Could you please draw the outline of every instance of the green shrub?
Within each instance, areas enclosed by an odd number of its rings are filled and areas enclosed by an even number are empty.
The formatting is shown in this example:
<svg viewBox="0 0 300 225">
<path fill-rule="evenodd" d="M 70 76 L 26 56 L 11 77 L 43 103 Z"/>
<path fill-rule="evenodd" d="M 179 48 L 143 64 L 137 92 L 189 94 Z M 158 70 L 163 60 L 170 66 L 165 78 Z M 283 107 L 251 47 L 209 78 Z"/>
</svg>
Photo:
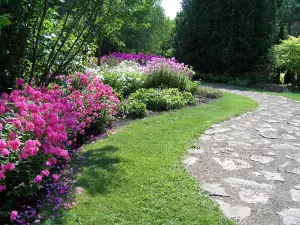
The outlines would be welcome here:
<svg viewBox="0 0 300 225">
<path fill-rule="evenodd" d="M 220 98 L 223 96 L 222 92 L 219 90 L 213 88 L 207 87 L 199 87 L 196 92 L 196 94 L 202 97 L 215 99 Z"/>
<path fill-rule="evenodd" d="M 299 59 L 300 51 L 300 37 L 296 37 L 290 36 L 287 40 L 283 40 L 281 44 L 277 45 L 275 45 L 270 49 L 269 53 L 269 57 L 271 61 L 277 67 L 286 70 L 291 70 L 290 77 L 289 81 L 292 81 L 293 86 L 300 86 L 300 57 Z"/>
<path fill-rule="evenodd" d="M 189 92 L 184 92 L 183 95 L 184 104 L 187 106 L 195 105 L 196 103 L 195 97 Z M 198 85 L 197 88 L 195 92 L 196 92 L 199 87 Z"/>
<path fill-rule="evenodd" d="M 131 99 L 124 101 L 119 105 L 118 110 L 118 115 L 121 117 L 136 119 L 139 118 L 143 118 L 147 116 L 147 111 L 146 104 L 143 103 L 134 99 Z"/>
<path fill-rule="evenodd" d="M 256 80 L 259 78 L 257 76 L 257 78 L 251 75 L 255 74 L 253 73 L 249 74 L 244 76 L 245 77 L 234 77 L 228 74 L 224 74 L 206 73 L 200 73 L 198 76 L 200 79 L 209 81 L 216 82 L 226 83 L 232 85 L 240 86 L 245 87 L 260 80 Z M 261 76 L 260 78 L 261 79 Z M 253 79 L 250 79 L 251 78 Z"/>
<path fill-rule="evenodd" d="M 183 93 L 178 90 L 179 89 L 173 88 L 169 88 L 171 89 L 141 89 L 136 92 L 130 96 L 131 101 L 133 99 L 143 103 L 146 104 L 147 109 L 157 111 L 165 111 L 175 109 L 179 109 L 184 107 L 188 105 L 193 105 L 196 103 L 194 98 L 191 93 Z"/>
<path fill-rule="evenodd" d="M 234 78 L 234 79 L 228 82 L 228 84 L 237 86 L 246 87 L 250 84 L 250 81 L 246 78 Z"/>
<path fill-rule="evenodd" d="M 160 70 L 156 70 L 154 71 L 146 77 L 145 83 L 145 87 L 148 88 L 177 88 L 181 91 L 185 91 L 193 93 L 196 91 L 198 84 L 197 82 L 194 82 L 190 80 L 190 78 L 183 73 L 173 71 L 169 69 L 164 69 Z"/>
</svg>

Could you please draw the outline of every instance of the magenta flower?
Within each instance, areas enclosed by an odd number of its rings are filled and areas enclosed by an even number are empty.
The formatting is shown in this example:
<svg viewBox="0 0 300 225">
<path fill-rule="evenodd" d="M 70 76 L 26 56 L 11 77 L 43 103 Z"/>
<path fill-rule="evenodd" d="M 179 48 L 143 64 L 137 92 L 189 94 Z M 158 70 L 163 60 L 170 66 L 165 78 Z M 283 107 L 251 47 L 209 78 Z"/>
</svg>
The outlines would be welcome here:
<svg viewBox="0 0 300 225">
<path fill-rule="evenodd" d="M 20 145 L 20 141 L 17 139 L 16 139 L 12 141 L 8 141 L 8 146 L 12 148 L 13 151 L 17 151 L 19 149 Z"/>
<path fill-rule="evenodd" d="M 57 174 L 53 174 L 52 177 L 56 182 L 59 178 L 59 175 Z"/>
<path fill-rule="evenodd" d="M 1 153 L 3 156 L 9 156 L 10 153 L 8 149 L 3 149 Z"/>
<path fill-rule="evenodd" d="M 6 185 L 0 185 L 0 193 L 5 190 L 6 190 Z"/>
<path fill-rule="evenodd" d="M 24 84 L 24 80 L 20 78 L 19 77 L 16 81 L 16 85 L 19 86 L 23 86 Z"/>
<path fill-rule="evenodd" d="M 6 143 L 5 140 L 0 140 L 0 151 L 1 151 L 6 147 Z"/>
<path fill-rule="evenodd" d="M 18 215 L 18 211 L 12 211 L 10 217 L 11 221 L 15 221 L 16 220 Z"/>
<path fill-rule="evenodd" d="M 37 175 L 35 179 L 34 178 L 34 183 L 40 183 L 42 180 L 42 176 L 41 175 Z"/>
<path fill-rule="evenodd" d="M 13 163 L 8 163 L 5 165 L 5 169 L 9 171 L 11 171 L 15 169 L 15 164 Z"/>
<path fill-rule="evenodd" d="M 47 177 L 49 176 L 49 171 L 47 170 L 43 170 L 42 172 L 42 176 L 43 175 Z"/>
<path fill-rule="evenodd" d="M 3 180 L 3 179 L 5 176 L 4 172 L 2 171 L 0 171 L 0 181 Z"/>
</svg>

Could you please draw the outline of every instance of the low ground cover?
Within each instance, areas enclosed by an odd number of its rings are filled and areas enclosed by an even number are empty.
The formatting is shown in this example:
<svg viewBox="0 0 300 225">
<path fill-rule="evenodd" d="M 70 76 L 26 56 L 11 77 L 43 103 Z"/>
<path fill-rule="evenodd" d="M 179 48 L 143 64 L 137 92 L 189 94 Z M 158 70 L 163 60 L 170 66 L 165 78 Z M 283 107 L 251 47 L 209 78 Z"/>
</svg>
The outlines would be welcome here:
<svg viewBox="0 0 300 225">
<path fill-rule="evenodd" d="M 84 151 L 88 164 L 82 171 L 77 183 L 84 191 L 78 198 L 77 205 L 70 211 L 65 213 L 54 222 L 55 224 L 174 224 L 233 224 L 229 220 L 224 218 L 218 207 L 206 196 L 199 194 L 199 185 L 183 168 L 182 161 L 189 143 L 213 124 L 257 107 L 256 103 L 247 98 L 231 94 L 224 94 L 224 97 L 211 103 L 198 106 L 165 113 L 155 116 L 136 121 L 120 129 L 118 133 L 94 144 L 88 145 Z M 48 221 L 44 224 L 53 224 L 53 222 Z"/>
</svg>

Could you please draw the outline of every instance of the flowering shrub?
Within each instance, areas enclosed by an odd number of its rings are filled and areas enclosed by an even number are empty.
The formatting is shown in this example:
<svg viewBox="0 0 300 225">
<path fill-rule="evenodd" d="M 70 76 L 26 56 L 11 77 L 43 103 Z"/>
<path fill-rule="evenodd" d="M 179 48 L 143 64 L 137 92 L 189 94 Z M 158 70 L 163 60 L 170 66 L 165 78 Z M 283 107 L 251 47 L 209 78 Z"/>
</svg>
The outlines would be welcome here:
<svg viewBox="0 0 300 225">
<path fill-rule="evenodd" d="M 151 88 L 178 88 L 182 91 L 187 91 L 193 93 L 197 90 L 198 84 L 191 81 L 191 80 L 195 73 L 192 68 L 182 63 L 178 63 L 174 58 L 166 58 L 154 55 L 138 54 L 114 53 L 110 55 L 102 57 L 102 67 L 96 67 L 96 62 L 91 62 L 89 69 L 103 78 L 104 83 L 108 84 L 125 97 L 137 90 L 144 87 Z"/>
<path fill-rule="evenodd" d="M 16 82 L 20 89 L 12 91 L 10 95 L 4 93 L 0 99 L 0 198 L 1 218 L 11 211 L 11 220 L 14 221 L 18 219 L 18 214 L 17 210 L 26 201 L 30 198 L 36 197 L 38 192 L 45 190 L 45 185 L 50 183 L 56 185 L 63 176 L 60 169 L 64 166 L 68 164 L 73 155 L 72 144 L 76 143 L 76 138 L 79 134 L 83 135 L 92 126 L 105 123 L 117 113 L 117 105 L 119 101 L 110 86 L 103 84 L 101 79 L 93 76 L 89 73 L 84 74 L 77 74 L 64 77 L 60 77 L 61 86 L 55 85 L 50 89 L 43 88 L 39 89 L 27 85 L 23 86 L 24 82 L 20 79 Z"/>
<path fill-rule="evenodd" d="M 112 64 L 112 62 L 119 63 L 123 61 L 134 61 L 140 64 L 144 64 L 148 62 L 153 60 L 155 58 L 162 58 L 162 57 L 157 55 L 151 54 L 146 54 L 142 53 L 138 54 L 122 53 L 116 52 L 109 55 L 110 56 L 105 56 L 101 58 L 101 62 L 107 64 Z"/>
<path fill-rule="evenodd" d="M 195 73 L 192 69 L 192 68 L 182 63 L 178 63 L 175 59 L 176 58 L 170 58 L 172 59 L 166 58 L 159 57 L 155 58 L 152 58 L 152 60 L 147 62 L 145 66 L 143 67 L 143 71 L 147 74 L 151 75 L 152 73 L 157 71 L 166 70 L 170 71 L 179 75 L 185 75 L 191 79 Z"/>
<path fill-rule="evenodd" d="M 106 84 L 110 85 L 113 89 L 124 96 L 128 96 L 130 94 L 143 87 L 144 85 L 145 79 L 145 75 L 142 71 L 142 69 L 139 64 L 133 61 L 122 61 L 121 63 L 116 66 L 112 67 L 104 66 L 103 67 L 100 73 L 100 74 L 103 78 L 103 82 Z"/>
</svg>

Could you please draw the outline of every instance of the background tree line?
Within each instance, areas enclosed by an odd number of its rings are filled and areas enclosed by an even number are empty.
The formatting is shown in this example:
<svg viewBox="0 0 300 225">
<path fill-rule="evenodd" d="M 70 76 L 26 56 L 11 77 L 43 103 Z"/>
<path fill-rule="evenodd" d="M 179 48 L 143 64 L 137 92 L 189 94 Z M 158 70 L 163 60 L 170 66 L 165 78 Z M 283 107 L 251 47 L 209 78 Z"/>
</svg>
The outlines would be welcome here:
<svg viewBox="0 0 300 225">
<path fill-rule="evenodd" d="M 178 14 L 176 20 L 175 43 L 176 57 L 180 60 L 191 65 L 201 73 L 211 73 L 220 74 L 226 78 L 241 77 L 255 79 L 255 74 L 264 74 L 266 79 L 269 73 L 277 83 L 279 80 L 279 73 L 271 67 L 268 55 L 269 50 L 274 44 L 278 44 L 290 35 L 296 36 L 300 34 L 300 0 L 228 0 L 224 1 L 218 0 L 214 1 L 204 0 L 183 0 L 182 5 L 183 10 Z"/>
</svg>

